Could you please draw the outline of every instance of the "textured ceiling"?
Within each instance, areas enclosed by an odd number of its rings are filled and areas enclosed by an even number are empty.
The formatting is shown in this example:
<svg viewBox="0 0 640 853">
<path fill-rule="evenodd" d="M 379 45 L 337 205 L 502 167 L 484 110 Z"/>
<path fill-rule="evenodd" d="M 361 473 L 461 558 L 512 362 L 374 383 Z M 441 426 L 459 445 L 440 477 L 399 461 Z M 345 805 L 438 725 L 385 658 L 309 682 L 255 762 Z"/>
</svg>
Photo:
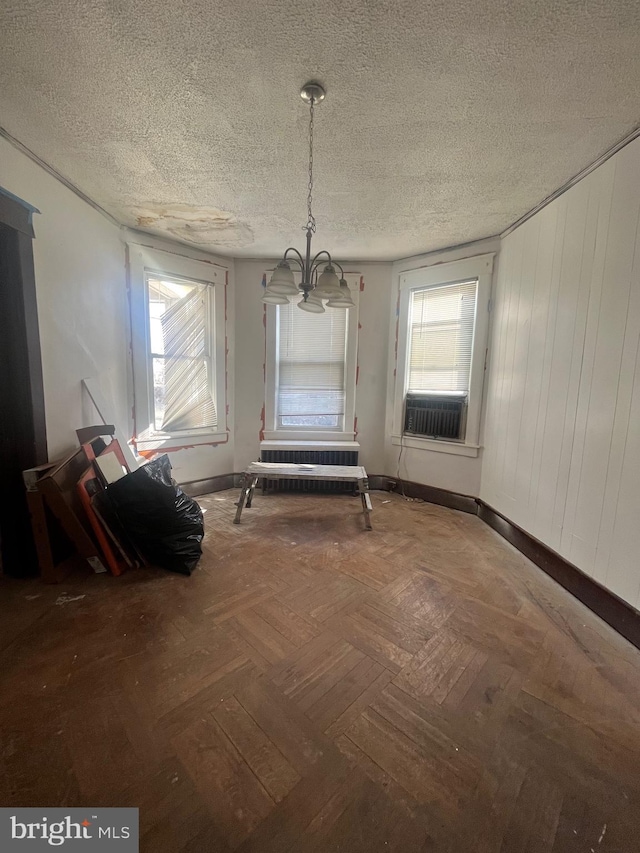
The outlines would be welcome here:
<svg viewBox="0 0 640 853">
<path fill-rule="evenodd" d="M 307 109 L 297 92 L 306 79 L 318 78 L 327 88 L 327 99 L 316 111 L 316 248 L 326 247 L 339 259 L 394 259 L 495 234 L 517 219 L 640 123 L 640 3 L 636 0 L 329 0 L 287 2 L 282 0 L 29 0 L 5 0 L 0 6 L 0 125 L 122 222 L 226 254 L 258 257 L 279 255 L 287 244 L 302 246 L 305 220 Z"/>
</svg>

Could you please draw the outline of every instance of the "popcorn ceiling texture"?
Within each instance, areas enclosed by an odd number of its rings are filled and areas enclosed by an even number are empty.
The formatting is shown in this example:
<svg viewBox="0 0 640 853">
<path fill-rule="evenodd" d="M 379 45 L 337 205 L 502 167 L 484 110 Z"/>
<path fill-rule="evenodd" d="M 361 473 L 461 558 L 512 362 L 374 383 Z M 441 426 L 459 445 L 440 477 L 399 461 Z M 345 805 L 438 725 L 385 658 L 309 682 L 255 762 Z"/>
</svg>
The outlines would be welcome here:
<svg viewBox="0 0 640 853">
<path fill-rule="evenodd" d="M 640 4 L 635 0 L 387 0 L 291 0 L 153 0 L 55 0 L 5 0 L 0 11 L 0 125 L 122 222 L 224 254 L 275 258 L 289 243 L 302 247 L 305 211 L 308 110 L 297 94 L 301 85 L 314 77 L 326 85 L 327 99 L 317 110 L 316 157 L 316 243 L 344 259 L 394 259 L 491 235 L 501 231 L 640 123 Z"/>
</svg>

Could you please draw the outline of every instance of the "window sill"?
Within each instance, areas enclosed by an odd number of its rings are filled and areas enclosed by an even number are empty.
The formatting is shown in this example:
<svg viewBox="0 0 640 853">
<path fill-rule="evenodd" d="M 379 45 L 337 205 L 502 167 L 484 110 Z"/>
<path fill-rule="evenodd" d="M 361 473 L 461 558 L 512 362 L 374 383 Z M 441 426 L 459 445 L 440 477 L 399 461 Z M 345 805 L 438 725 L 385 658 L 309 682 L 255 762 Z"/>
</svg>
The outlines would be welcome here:
<svg viewBox="0 0 640 853">
<path fill-rule="evenodd" d="M 341 442 L 353 442 L 355 437 L 355 432 L 342 432 L 326 430 L 307 430 L 303 431 L 291 429 L 293 430 L 264 430 L 264 440 L 269 441 L 301 442 L 310 441 L 328 443 Z"/>
<path fill-rule="evenodd" d="M 476 445 L 433 439 L 393 435 L 392 440 L 392 445 L 408 448 L 439 452 L 468 457 L 477 457 L 480 446 Z"/>
<path fill-rule="evenodd" d="M 200 445 L 224 443 L 228 440 L 228 433 L 224 432 L 184 432 L 169 434 L 142 434 L 135 439 L 135 446 L 138 451 L 162 450 L 168 448 L 176 449 Z"/>
</svg>

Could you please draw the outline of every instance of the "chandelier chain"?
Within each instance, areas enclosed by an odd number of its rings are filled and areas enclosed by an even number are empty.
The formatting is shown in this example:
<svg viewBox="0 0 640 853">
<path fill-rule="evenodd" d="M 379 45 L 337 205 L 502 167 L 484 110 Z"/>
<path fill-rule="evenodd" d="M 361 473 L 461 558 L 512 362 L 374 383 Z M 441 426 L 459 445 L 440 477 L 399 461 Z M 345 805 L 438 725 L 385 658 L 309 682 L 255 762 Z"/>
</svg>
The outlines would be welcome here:
<svg viewBox="0 0 640 853">
<path fill-rule="evenodd" d="M 308 193 L 307 203 L 308 209 L 308 220 L 305 229 L 315 233 L 316 229 L 316 223 L 312 212 L 313 178 L 313 145 L 314 123 L 314 98 L 312 97 L 310 101 L 309 145 L 309 170 Z"/>
<path fill-rule="evenodd" d="M 326 249 L 313 254 L 312 239 L 316 229 L 316 222 L 313 213 L 313 196 L 314 182 L 313 167 L 314 121 L 315 105 L 321 103 L 326 95 L 324 88 L 317 82 L 309 81 L 300 91 L 301 98 L 310 106 L 308 139 L 309 143 L 307 207 L 306 248 L 304 255 L 294 246 L 288 247 L 265 288 L 262 302 L 276 306 L 289 304 L 290 298 L 303 296 L 297 304 L 299 308 L 310 313 L 325 313 L 324 300 L 329 308 L 348 309 L 355 306 L 346 280 L 343 267 L 333 259 Z M 291 264 L 300 269 L 294 273 Z M 338 268 L 341 278 L 337 275 L 334 266 Z"/>
</svg>

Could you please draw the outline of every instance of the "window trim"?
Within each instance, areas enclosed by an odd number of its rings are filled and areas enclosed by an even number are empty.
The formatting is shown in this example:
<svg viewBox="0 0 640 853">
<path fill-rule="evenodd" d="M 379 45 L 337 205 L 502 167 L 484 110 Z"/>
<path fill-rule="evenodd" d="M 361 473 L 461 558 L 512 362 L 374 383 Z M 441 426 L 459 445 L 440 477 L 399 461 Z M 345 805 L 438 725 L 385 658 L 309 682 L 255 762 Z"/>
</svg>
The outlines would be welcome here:
<svg viewBox="0 0 640 853">
<path fill-rule="evenodd" d="M 137 244 L 127 243 L 129 256 L 135 437 L 134 442 L 138 450 L 154 450 L 224 442 L 228 440 L 226 389 L 226 344 L 225 291 L 227 280 L 226 270 L 214 264 L 184 257 L 159 249 L 151 249 Z M 214 362 L 213 380 L 214 398 L 218 420 L 218 426 L 158 433 L 153 427 L 153 395 L 152 362 L 150 354 L 150 324 L 148 306 L 147 273 L 163 274 L 170 278 L 182 278 L 208 284 L 211 288 L 210 308 L 213 337 L 211 356 Z"/>
<path fill-rule="evenodd" d="M 327 311 L 347 310 L 348 314 L 347 323 L 347 343 L 345 361 L 345 407 L 343 432 L 329 429 L 277 428 L 277 407 L 276 403 L 277 383 L 277 306 L 266 304 L 265 343 L 265 421 L 263 435 L 264 440 L 317 441 L 335 442 L 340 441 L 353 441 L 355 437 L 355 405 L 358 345 L 358 318 L 360 273 L 345 273 L 355 307 L 350 309 L 326 308 Z M 272 270 L 265 271 L 268 280 Z"/>
<path fill-rule="evenodd" d="M 485 359 L 487 347 L 489 322 L 489 311 L 494 252 L 470 258 L 399 272 L 398 334 L 392 434 L 392 444 L 402 446 L 466 456 L 477 456 L 480 448 L 479 442 Z M 467 414 L 467 426 L 465 440 L 458 442 L 428 438 L 420 438 L 404 434 L 403 417 L 403 404 L 408 374 L 409 345 L 409 312 L 412 291 L 440 285 L 452 284 L 477 279 L 477 295 Z"/>
</svg>

